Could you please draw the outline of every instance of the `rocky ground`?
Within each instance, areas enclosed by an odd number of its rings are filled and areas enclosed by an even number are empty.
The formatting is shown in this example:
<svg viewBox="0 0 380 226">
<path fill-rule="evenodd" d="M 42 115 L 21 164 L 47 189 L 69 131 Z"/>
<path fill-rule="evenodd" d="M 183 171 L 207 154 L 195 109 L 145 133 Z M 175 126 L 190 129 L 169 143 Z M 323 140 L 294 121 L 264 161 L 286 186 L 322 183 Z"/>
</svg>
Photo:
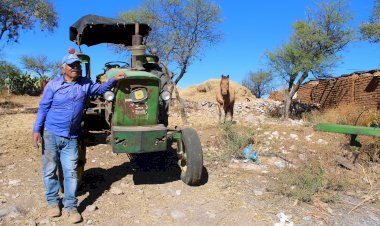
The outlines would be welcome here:
<svg viewBox="0 0 380 226">
<path fill-rule="evenodd" d="M 289 226 L 291 221 L 295 225 L 380 225 L 380 211 L 378 183 L 370 181 L 372 190 L 363 189 L 359 186 L 343 192 L 337 202 L 328 204 L 316 201 L 311 203 L 296 202 L 292 199 L 275 193 L 271 187 L 279 174 L 289 163 L 278 157 L 260 157 L 260 164 L 234 159 L 224 164 L 214 157 L 219 148 L 214 144 L 220 135 L 220 128 L 213 102 L 206 100 L 198 102 L 188 102 L 188 124 L 183 125 L 178 113 L 172 112 L 169 121 L 170 126 L 192 127 L 196 129 L 200 137 L 204 154 L 205 173 L 201 185 L 193 187 L 185 185 L 180 179 L 175 157 L 171 154 L 154 156 L 148 166 L 138 166 L 128 161 L 127 155 L 112 153 L 111 146 L 105 142 L 91 143 L 87 148 L 87 163 L 85 169 L 84 182 L 78 194 L 80 210 L 84 218 L 83 225 L 274 225 L 287 217 Z M 33 109 L 37 108 L 38 99 L 24 97 L 16 110 L 6 110 L 4 104 L 0 116 L 0 225 L 69 225 L 64 217 L 50 219 L 45 216 L 46 208 L 41 170 L 41 151 L 31 147 L 31 131 L 35 116 Z M 259 141 L 255 148 L 263 152 L 278 152 L 290 159 L 295 167 L 310 156 L 318 157 L 319 153 L 328 150 L 340 149 L 345 140 L 344 136 L 326 134 L 314 131 L 309 125 L 301 120 L 293 120 L 285 122 L 270 118 L 266 113 L 269 108 L 274 108 L 280 103 L 256 99 L 248 102 L 242 99 L 236 106 L 235 125 L 243 124 L 255 132 L 255 139 Z M 358 178 L 358 183 L 365 183 L 366 173 L 360 170 L 355 172 Z M 354 172 L 336 166 L 336 171 L 341 172 L 343 176 Z"/>
</svg>

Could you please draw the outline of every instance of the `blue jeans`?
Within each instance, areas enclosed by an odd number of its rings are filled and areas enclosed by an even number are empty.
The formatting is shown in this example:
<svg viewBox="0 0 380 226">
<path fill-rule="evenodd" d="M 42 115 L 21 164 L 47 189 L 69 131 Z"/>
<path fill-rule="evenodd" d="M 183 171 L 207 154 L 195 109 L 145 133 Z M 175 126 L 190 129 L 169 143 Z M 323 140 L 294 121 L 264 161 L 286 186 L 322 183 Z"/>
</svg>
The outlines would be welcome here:
<svg viewBox="0 0 380 226">
<path fill-rule="evenodd" d="M 44 129 L 43 138 L 42 150 L 43 170 L 43 179 L 46 191 L 45 195 L 48 205 L 48 206 L 59 205 L 59 197 L 58 192 L 60 188 L 57 173 L 57 168 L 60 160 L 62 167 L 64 182 L 64 193 L 63 204 L 66 211 L 76 210 L 78 201 L 76 197 L 77 185 L 77 165 L 78 159 L 77 138 L 68 138 L 55 135 Z"/>
</svg>

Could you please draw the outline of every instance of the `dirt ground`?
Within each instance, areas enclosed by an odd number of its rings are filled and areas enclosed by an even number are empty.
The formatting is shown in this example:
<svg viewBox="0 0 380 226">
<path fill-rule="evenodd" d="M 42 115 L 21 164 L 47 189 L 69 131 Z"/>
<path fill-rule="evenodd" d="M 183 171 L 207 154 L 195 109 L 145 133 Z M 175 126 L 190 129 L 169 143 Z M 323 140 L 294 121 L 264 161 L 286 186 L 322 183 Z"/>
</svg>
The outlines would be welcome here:
<svg viewBox="0 0 380 226">
<path fill-rule="evenodd" d="M 368 192 L 359 186 L 343 193 L 337 202 L 328 204 L 320 202 L 309 203 L 295 202 L 290 198 L 278 195 L 271 188 L 271 183 L 286 163 L 278 157 L 262 157 L 259 165 L 241 160 L 234 160 L 227 164 L 219 163 L 212 155 L 219 150 L 213 146 L 215 139 L 221 134 L 216 115 L 208 112 L 199 112 L 195 114 L 190 114 L 188 126 L 196 129 L 201 139 L 204 156 L 205 174 L 201 185 L 192 187 L 185 184 L 180 180 L 175 158 L 170 155 L 157 155 L 148 166 L 137 166 L 129 162 L 127 155 L 112 153 L 111 146 L 105 142 L 94 143 L 87 147 L 87 163 L 85 168 L 84 183 L 79 192 L 79 208 L 84 219 L 81 225 L 271 225 L 280 222 L 279 215 L 287 216 L 294 225 L 380 225 L 380 208 L 378 192 L 375 200 L 364 200 Z M 31 133 L 36 114 L 32 112 L 37 106 L 39 98 L 25 97 L 10 99 L 21 104 L 14 110 L 0 110 L 0 225 L 69 225 L 64 216 L 51 219 L 45 216 L 46 206 L 42 176 L 41 151 L 31 147 Z M 246 124 L 261 138 L 260 149 L 281 150 L 294 164 L 305 159 L 301 156 L 306 152 L 314 152 L 316 157 L 321 150 L 339 148 L 346 139 L 338 134 L 330 136 L 317 132 L 301 121 L 283 122 L 270 118 L 257 122 L 248 121 L 246 116 L 235 115 L 236 124 Z M 185 127 L 175 113 L 169 119 L 170 126 L 178 125 Z M 309 142 L 316 143 L 312 151 L 306 148 Z M 337 167 L 343 174 L 352 172 Z M 365 176 L 359 172 L 358 180 Z"/>
</svg>

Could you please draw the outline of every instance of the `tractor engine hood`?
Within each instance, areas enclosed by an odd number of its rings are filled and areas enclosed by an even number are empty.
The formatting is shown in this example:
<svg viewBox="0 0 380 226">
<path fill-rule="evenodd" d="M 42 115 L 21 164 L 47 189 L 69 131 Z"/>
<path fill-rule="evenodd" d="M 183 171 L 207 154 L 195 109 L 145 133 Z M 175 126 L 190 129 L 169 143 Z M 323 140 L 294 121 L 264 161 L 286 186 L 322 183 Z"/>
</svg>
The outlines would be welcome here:
<svg viewBox="0 0 380 226">
<path fill-rule="evenodd" d="M 84 44 L 88 46 L 92 46 L 98 44 L 105 43 L 118 44 L 122 44 L 126 46 L 132 46 L 132 36 L 137 34 L 143 37 L 148 36 L 151 29 L 147 24 L 139 24 L 138 32 L 135 29 L 135 23 L 127 23 L 121 20 L 117 19 L 109 18 L 96 15 L 87 15 L 82 17 L 71 26 L 69 33 L 71 41 L 75 41 L 78 46 Z"/>
</svg>

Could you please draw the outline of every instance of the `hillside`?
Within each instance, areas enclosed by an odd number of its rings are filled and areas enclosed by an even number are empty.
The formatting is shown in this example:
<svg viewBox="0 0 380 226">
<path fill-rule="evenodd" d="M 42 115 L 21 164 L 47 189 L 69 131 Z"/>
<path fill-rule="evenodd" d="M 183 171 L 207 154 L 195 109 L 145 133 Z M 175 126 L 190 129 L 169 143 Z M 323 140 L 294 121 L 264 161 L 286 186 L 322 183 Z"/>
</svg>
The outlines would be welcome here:
<svg viewBox="0 0 380 226">
<path fill-rule="evenodd" d="M 204 101 L 215 102 L 215 93 L 217 88 L 219 87 L 220 79 L 210 79 L 200 84 L 193 85 L 185 88 L 178 88 L 179 93 L 181 98 L 183 98 L 190 101 Z M 239 102 L 243 102 L 250 101 L 257 98 L 247 89 L 247 88 L 235 82 L 230 80 L 230 85 L 234 87 L 236 91 L 236 101 Z"/>
</svg>

